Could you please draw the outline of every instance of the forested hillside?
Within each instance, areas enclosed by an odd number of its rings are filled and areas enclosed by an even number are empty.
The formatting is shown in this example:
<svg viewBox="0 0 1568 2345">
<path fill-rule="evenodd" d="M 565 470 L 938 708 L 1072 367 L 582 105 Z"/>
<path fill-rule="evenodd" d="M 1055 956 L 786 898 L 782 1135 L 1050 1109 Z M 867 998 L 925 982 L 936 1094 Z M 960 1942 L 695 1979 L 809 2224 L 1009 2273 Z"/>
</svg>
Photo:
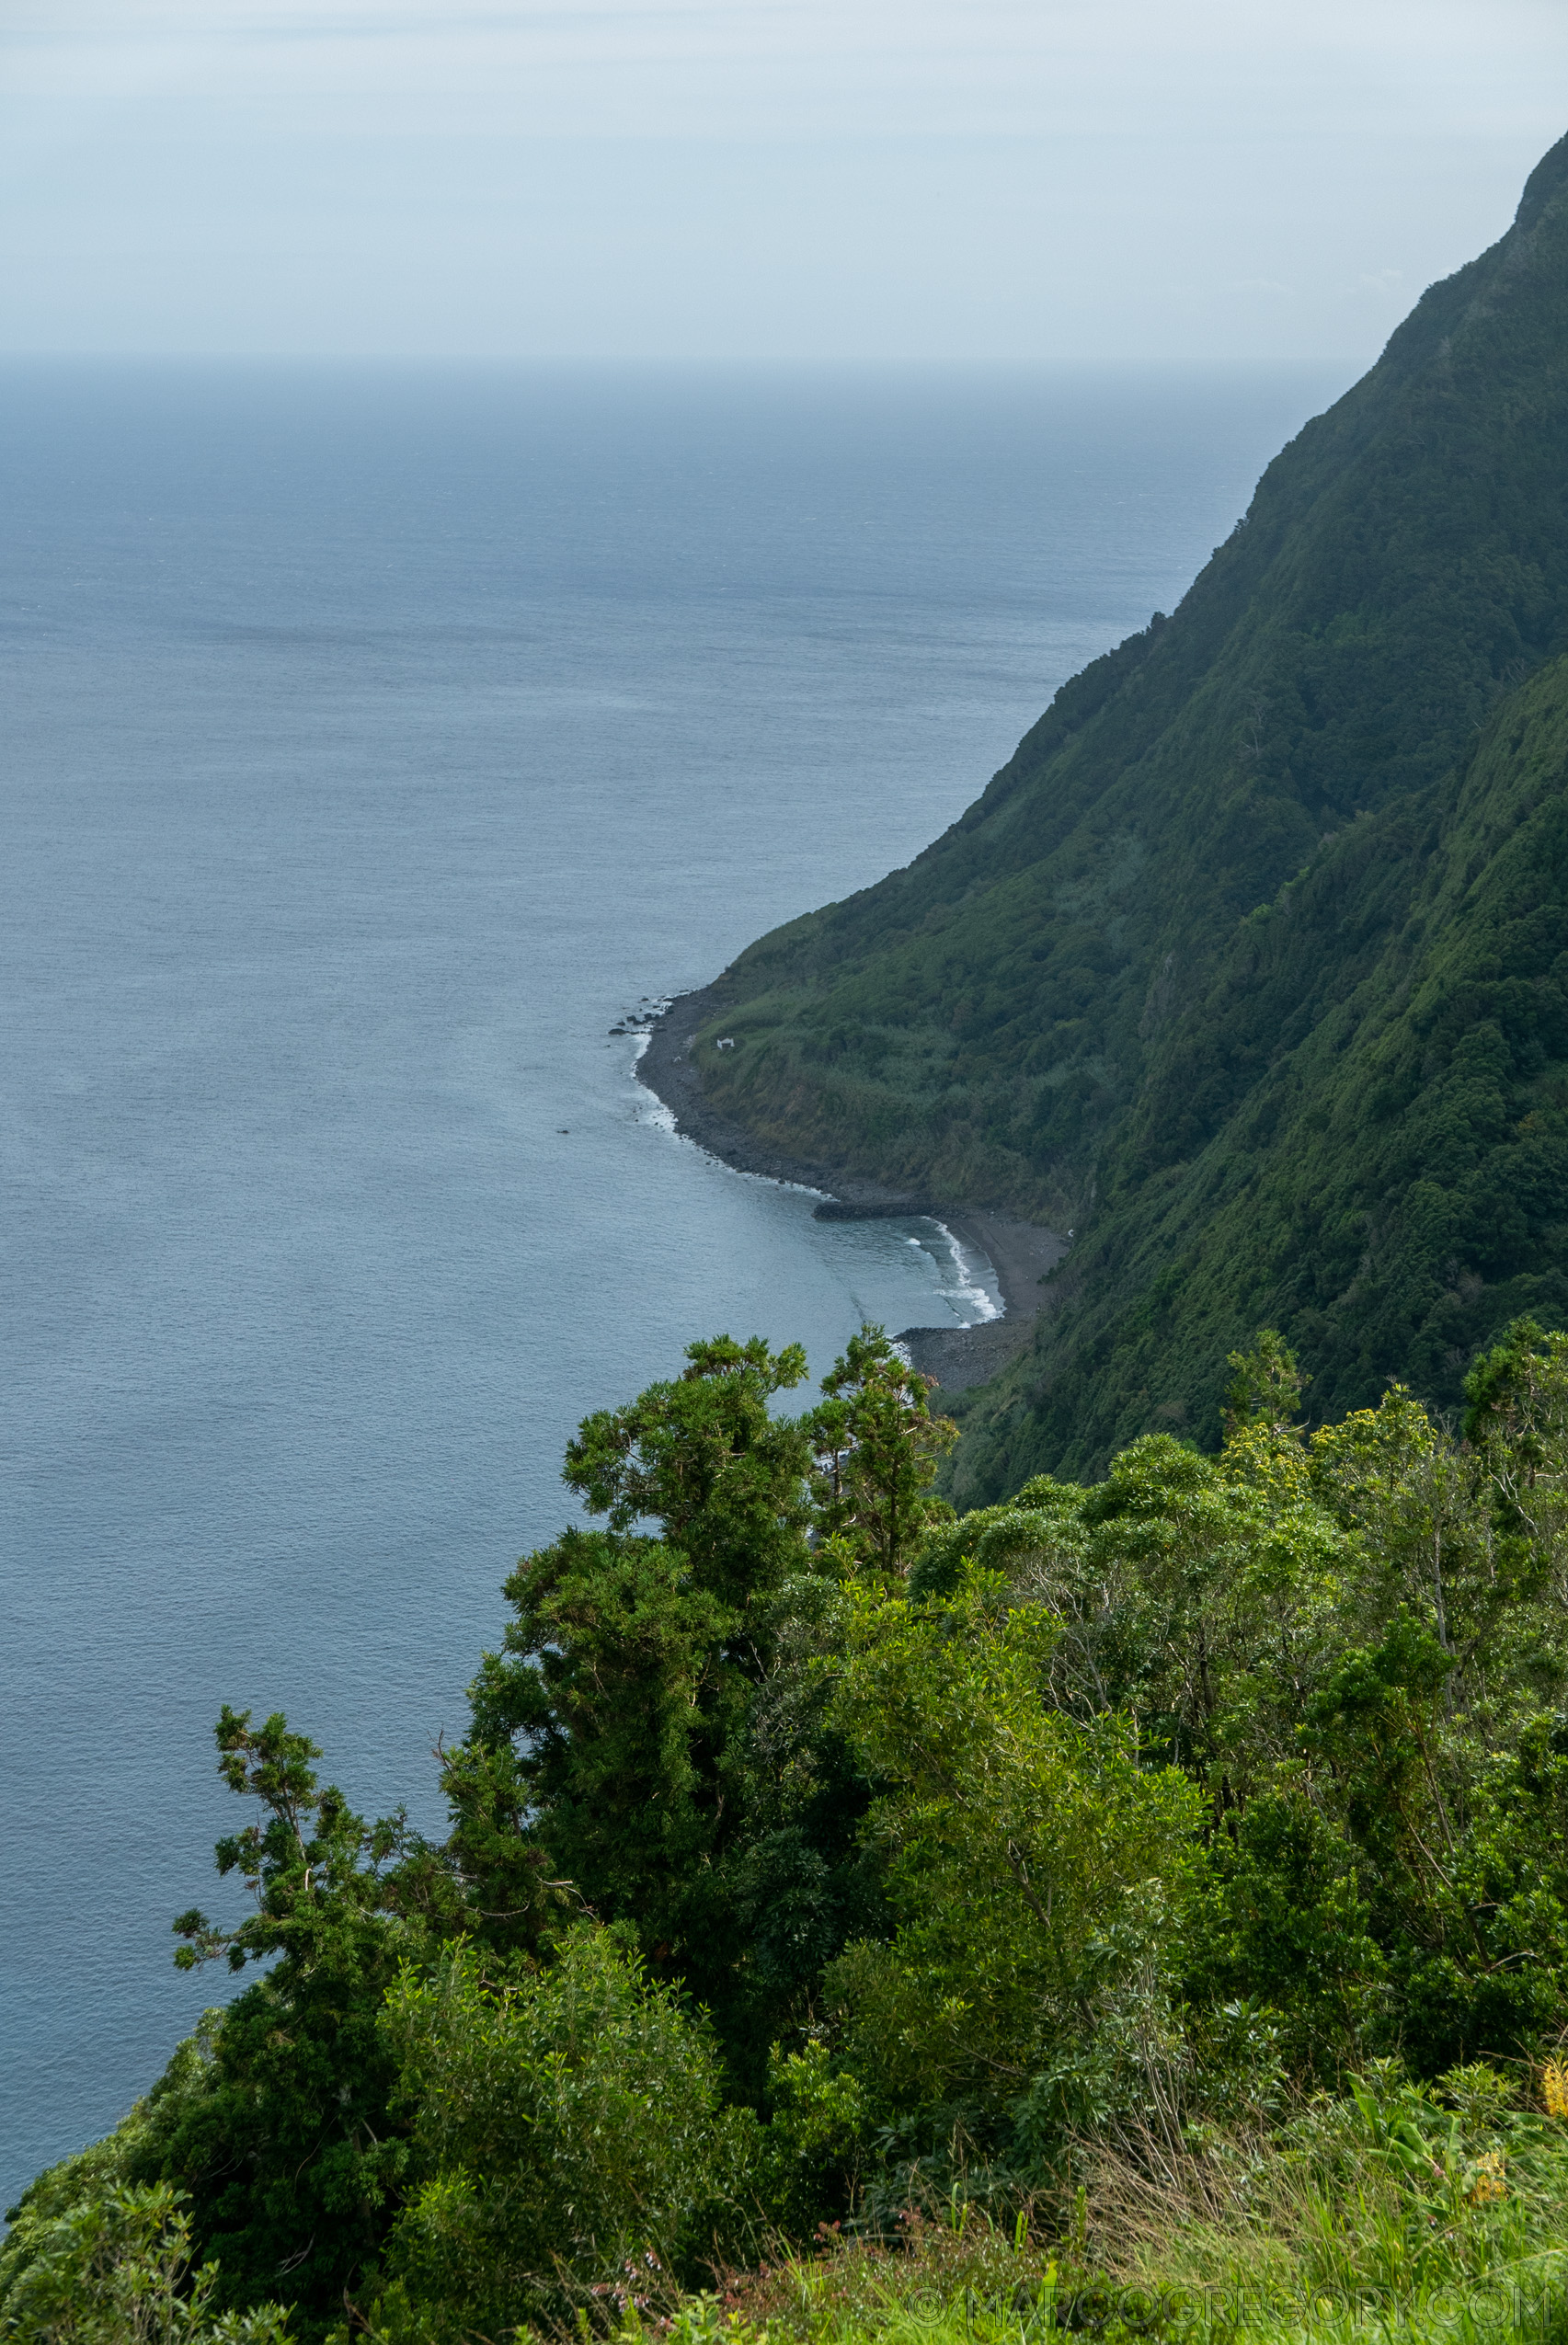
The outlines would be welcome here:
<svg viewBox="0 0 1568 2345">
<path fill-rule="evenodd" d="M 766 1146 L 955 1202 L 1004 1204 L 1075 1229 L 1081 1241 L 1032 1356 L 971 1412 L 960 1487 L 993 1496 L 1025 1470 L 1102 1464 L 1116 1442 L 1156 1424 L 1218 1438 L 1216 1362 L 1259 1316 L 1278 1321 L 1302 1354 L 1318 1411 L 1371 1400 L 1391 1372 L 1453 1403 L 1470 1349 L 1528 1298 L 1555 1301 L 1567 1197 L 1553 1152 L 1553 1069 L 1568 1044 L 1556 1016 L 1554 805 L 1565 771 L 1561 677 L 1539 673 L 1568 641 L 1568 140 L 1534 172 L 1509 234 L 1423 299 L 1370 374 L 1274 461 L 1242 520 L 1179 606 L 1068 684 L 977 804 L 906 871 L 761 939 L 725 974 L 695 1054 L 708 1098 Z"/>
<path fill-rule="evenodd" d="M 1070 1266 L 1040 1349 L 971 1408 L 964 1487 L 987 1493 L 1052 1459 L 1093 1460 L 1150 1424 L 1211 1439 L 1219 1407 L 1219 1363 L 1238 1325 L 1267 1317 L 1314 1366 L 1313 1414 L 1326 1418 L 1375 1396 L 1391 1376 L 1451 1403 L 1473 1353 L 1505 1317 L 1528 1310 L 1568 1321 L 1568 659 L 1557 658 L 1504 701 L 1453 787 L 1360 821 L 1332 851 L 1239 924 L 1205 991 L 1100 1160 L 1105 1201 Z"/>
</svg>

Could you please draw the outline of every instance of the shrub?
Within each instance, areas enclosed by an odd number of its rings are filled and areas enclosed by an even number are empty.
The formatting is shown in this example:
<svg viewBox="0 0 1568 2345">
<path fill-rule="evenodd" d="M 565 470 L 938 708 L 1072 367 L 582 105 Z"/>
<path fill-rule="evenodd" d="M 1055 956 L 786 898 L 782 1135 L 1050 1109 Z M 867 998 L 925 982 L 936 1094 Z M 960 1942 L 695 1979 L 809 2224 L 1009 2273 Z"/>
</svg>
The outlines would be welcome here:
<svg viewBox="0 0 1568 2345">
<path fill-rule="evenodd" d="M 567 1937 L 551 1970 L 490 1973 L 471 1945 L 456 1944 L 429 1971 L 406 1970 L 390 1996 L 384 2027 L 400 2060 L 403 2092 L 415 2106 L 412 2197 L 394 2228 L 388 2262 L 394 2284 L 378 2316 L 383 2328 L 437 2338 L 509 2334 L 528 2321 L 558 2320 L 585 2298 L 630 2298 L 668 2288 L 667 2274 L 692 2271 L 703 2251 L 744 2232 L 742 2201 L 756 2150 L 756 2122 L 749 2111 L 722 2110 L 720 2061 L 708 2030 L 603 1929 L 585 1926 Z"/>
</svg>

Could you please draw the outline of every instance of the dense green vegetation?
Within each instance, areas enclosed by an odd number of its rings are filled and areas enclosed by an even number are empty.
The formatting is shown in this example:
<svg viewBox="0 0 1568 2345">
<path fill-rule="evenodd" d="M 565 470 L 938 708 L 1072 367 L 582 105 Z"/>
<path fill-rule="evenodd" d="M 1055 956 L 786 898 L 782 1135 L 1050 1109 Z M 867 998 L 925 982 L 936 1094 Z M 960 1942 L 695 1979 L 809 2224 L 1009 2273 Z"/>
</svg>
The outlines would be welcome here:
<svg viewBox="0 0 1568 2345">
<path fill-rule="evenodd" d="M 1568 1305 L 1568 1193 L 1559 1126 L 1568 1092 L 1562 796 L 1568 764 L 1568 140 L 1532 175 L 1513 229 L 1492 251 L 1425 295 L 1369 375 L 1285 450 L 1181 606 L 1069 682 L 977 804 L 904 872 L 761 939 L 724 975 L 696 1058 L 714 1104 L 784 1153 L 903 1184 L 921 1197 L 1015 1206 L 1078 1236 L 1030 1355 L 965 1410 L 955 1493 L 978 1503 L 1037 1470 L 1094 1471 L 1139 1432 L 1186 1428 L 1207 1447 L 1219 1436 L 1219 1360 L 1262 1320 L 1278 1325 L 1302 1357 L 1319 1416 L 1374 1401 L 1389 1374 L 1452 1407 L 1471 1350 L 1522 1310 Z"/>
<path fill-rule="evenodd" d="M 39 2178 L 0 2249 L 0 2339 L 431 2345 L 671 2321 L 678 2336 L 1010 2334 L 1009 2322 L 1118 2333 L 1555 2334 L 1568 2317 L 1568 2076 L 1556 2058 L 1568 2014 L 1568 1343 L 1523 1320 L 1471 1367 L 1462 1436 L 1402 1390 L 1309 1433 L 1294 1356 L 1273 1333 L 1232 1358 L 1219 1454 L 1145 1435 L 1092 1484 L 1034 1477 L 1007 1502 L 956 1516 L 932 1486 L 950 1431 L 887 1339 L 865 1329 L 800 1418 L 780 1413 L 803 1357 L 722 1339 L 692 1346 L 682 1375 L 583 1424 L 565 1466 L 591 1518 L 517 1567 L 504 1644 L 479 1667 L 469 1737 L 443 1758 L 452 1831 L 441 1844 L 353 1815 L 285 1720 L 223 1711 L 219 1767 L 251 1817 L 216 1852 L 254 1904 L 237 1927 L 180 1916 L 177 1961 L 261 1967 L 109 2139 Z"/>
<path fill-rule="evenodd" d="M 965 1481 L 979 1493 L 1029 1470 L 1040 1457 L 1094 1457 L 1153 1423 L 1210 1437 L 1219 1397 L 1211 1367 L 1241 1321 L 1267 1314 L 1315 1366 L 1314 1413 L 1323 1417 L 1366 1400 L 1396 1374 L 1427 1395 L 1452 1401 L 1472 1350 L 1512 1314 L 1568 1315 L 1568 658 L 1557 658 L 1507 698 L 1478 745 L 1451 806 L 1419 817 L 1406 806 L 1357 825 L 1351 840 L 1243 921 L 1193 1021 L 1102 1161 L 1107 1197 L 1066 1274 L 1060 1311 L 1036 1355 L 972 1412 Z M 1242 1105 L 1208 1119 L 1207 1101 L 1241 1094 Z M 1214 1127 L 1181 1159 L 1198 1118 Z"/>
</svg>

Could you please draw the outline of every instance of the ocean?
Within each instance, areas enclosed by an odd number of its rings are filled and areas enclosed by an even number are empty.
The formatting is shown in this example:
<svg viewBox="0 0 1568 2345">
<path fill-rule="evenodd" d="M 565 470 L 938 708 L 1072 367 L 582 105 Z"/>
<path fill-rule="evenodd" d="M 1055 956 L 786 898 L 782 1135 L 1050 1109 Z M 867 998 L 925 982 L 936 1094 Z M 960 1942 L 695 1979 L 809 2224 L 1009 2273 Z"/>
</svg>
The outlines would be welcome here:
<svg viewBox="0 0 1568 2345">
<path fill-rule="evenodd" d="M 192 1905 L 237 1913 L 210 1851 L 240 1813 L 215 1779 L 211 1727 L 222 1703 L 289 1714 L 357 1805 L 439 1825 L 432 1745 L 463 1732 L 464 1684 L 503 1628 L 502 1576 L 574 1516 L 559 1458 L 578 1418 L 678 1369 L 684 1344 L 717 1331 L 803 1341 L 818 1377 L 859 1322 L 960 1324 L 994 1308 L 994 1281 L 929 1222 L 816 1222 L 810 1195 L 729 1172 L 680 1137 L 636 1079 L 626 1013 L 710 978 L 753 935 L 903 864 L 970 802 L 1067 675 L 1180 596 L 1277 446 L 1340 387 L 1322 376 L 1111 378 L 13 366 L 0 376 L 0 924 L 5 1298 L 0 1675 L 0 2209 L 40 2166 L 104 2132 L 148 2084 L 227 1975 L 174 1972 L 170 1917 Z"/>
</svg>

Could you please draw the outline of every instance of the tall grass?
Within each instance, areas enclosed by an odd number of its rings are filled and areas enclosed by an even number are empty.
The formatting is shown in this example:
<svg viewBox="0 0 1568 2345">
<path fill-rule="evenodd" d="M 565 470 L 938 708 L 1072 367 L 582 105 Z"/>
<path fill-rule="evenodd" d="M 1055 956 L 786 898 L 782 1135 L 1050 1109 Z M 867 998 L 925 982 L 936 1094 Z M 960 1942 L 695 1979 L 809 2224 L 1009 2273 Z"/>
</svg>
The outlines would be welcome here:
<svg viewBox="0 0 1568 2345">
<path fill-rule="evenodd" d="M 1568 2076 L 1554 2114 L 1548 2071 L 1545 2111 L 1513 2109 L 1507 2082 L 1480 2065 L 1450 2073 L 1442 2091 L 1411 2085 L 1385 2062 L 1337 2099 L 1320 2096 L 1269 2130 L 1190 2131 L 1175 2144 L 1162 2129 L 1085 2145 L 1048 2237 L 1033 2207 L 1019 2207 L 1011 2226 L 956 2194 L 947 2211 L 908 2213 L 894 2243 L 825 2236 L 818 2254 L 783 2258 L 682 2304 L 660 2327 L 672 2345 L 1036 2345 L 1064 2331 L 1113 2345 L 1138 2339 L 1202 2345 L 1568 2345 Z"/>
</svg>

